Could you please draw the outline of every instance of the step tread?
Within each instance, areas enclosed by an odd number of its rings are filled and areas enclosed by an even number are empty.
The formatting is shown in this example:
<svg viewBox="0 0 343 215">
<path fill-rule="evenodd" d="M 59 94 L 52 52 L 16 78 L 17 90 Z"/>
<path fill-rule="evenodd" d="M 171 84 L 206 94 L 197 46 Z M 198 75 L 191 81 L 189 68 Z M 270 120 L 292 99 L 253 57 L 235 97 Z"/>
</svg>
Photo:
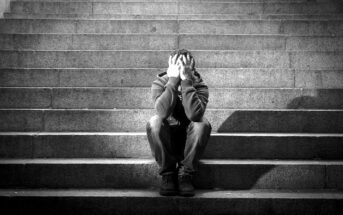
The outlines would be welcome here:
<svg viewBox="0 0 343 215">
<path fill-rule="evenodd" d="M 25 33 L 16 32 L 14 33 L 6 32 L 2 32 L 1 31 L 0 36 L 18 36 L 16 35 L 23 36 L 107 36 L 152 36 L 156 37 L 171 36 L 199 36 L 222 37 L 239 36 L 248 37 L 283 37 L 292 38 L 296 37 L 303 38 L 343 38 L 343 36 L 341 35 L 299 35 L 277 34 L 264 34 L 266 33 L 258 34 L 228 34 L 220 33 L 216 34 L 200 33 L 148 33 L 72 33 L 74 32 L 68 33 L 29 33 L 31 32 Z"/>
<path fill-rule="evenodd" d="M 288 191 L 284 190 L 252 189 L 250 190 L 197 190 L 195 198 L 211 198 L 215 199 L 219 198 L 242 199 L 283 199 L 343 199 L 343 191 L 335 190 L 300 190 L 290 190 Z M 146 198 L 166 198 L 160 196 L 155 190 L 141 189 L 69 189 L 0 189 L 0 196 L 7 197 L 112 197 L 135 198 L 139 197 Z M 181 197 L 168 197 L 171 198 L 183 198 Z"/>
<path fill-rule="evenodd" d="M 50 135 L 51 136 L 146 136 L 146 132 L 0 132 L 0 136 L 46 136 Z M 343 134 L 339 133 L 262 133 L 264 132 L 258 133 L 231 133 L 219 133 L 213 132 L 210 136 L 226 136 L 249 137 L 255 137 L 253 136 L 262 137 L 343 137 Z"/>
<path fill-rule="evenodd" d="M 38 159 L 0 159 L 0 165 L 23 165 L 36 164 L 59 165 L 85 165 L 89 164 L 108 165 L 133 165 L 155 164 L 155 159 L 129 158 L 100 158 L 102 159 L 94 158 L 86 158 L 88 159 L 80 158 L 66 159 L 62 158 L 58 159 L 54 158 L 44 159 L 40 158 Z M 306 165 L 329 166 L 343 166 L 343 161 L 337 160 L 332 161 L 298 160 L 270 160 L 248 159 L 244 160 L 238 159 L 233 160 L 229 159 L 201 159 L 201 163 L 207 165 Z"/>
</svg>

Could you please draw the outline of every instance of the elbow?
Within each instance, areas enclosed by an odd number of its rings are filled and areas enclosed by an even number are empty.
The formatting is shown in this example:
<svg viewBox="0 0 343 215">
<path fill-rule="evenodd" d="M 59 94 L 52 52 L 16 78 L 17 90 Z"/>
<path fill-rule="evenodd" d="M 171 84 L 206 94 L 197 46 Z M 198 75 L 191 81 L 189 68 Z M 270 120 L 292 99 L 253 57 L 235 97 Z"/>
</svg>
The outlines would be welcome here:
<svg viewBox="0 0 343 215">
<path fill-rule="evenodd" d="M 158 116 L 163 119 L 167 119 L 169 117 L 170 113 L 168 113 L 168 111 L 164 108 L 161 107 L 157 105 L 156 104 L 155 109 L 156 111 Z"/>
<path fill-rule="evenodd" d="M 168 118 L 169 114 L 168 116 L 166 113 L 159 111 L 157 111 L 157 115 L 162 119 L 163 119 L 163 120 Z"/>
</svg>

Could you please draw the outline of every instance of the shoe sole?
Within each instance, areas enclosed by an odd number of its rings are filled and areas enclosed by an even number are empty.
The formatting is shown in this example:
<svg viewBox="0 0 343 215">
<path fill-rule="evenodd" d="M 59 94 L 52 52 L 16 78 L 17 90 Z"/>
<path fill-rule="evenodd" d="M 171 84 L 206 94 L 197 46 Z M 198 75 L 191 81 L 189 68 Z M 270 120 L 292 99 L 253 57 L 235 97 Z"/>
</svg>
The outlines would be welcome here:
<svg viewBox="0 0 343 215">
<path fill-rule="evenodd" d="M 178 194 L 177 191 L 167 191 L 164 190 L 159 192 L 161 194 L 159 195 L 166 196 L 176 196 Z"/>
<path fill-rule="evenodd" d="M 191 197 L 195 195 L 195 193 L 191 191 L 192 192 L 179 192 L 179 195 L 185 197 Z"/>
</svg>

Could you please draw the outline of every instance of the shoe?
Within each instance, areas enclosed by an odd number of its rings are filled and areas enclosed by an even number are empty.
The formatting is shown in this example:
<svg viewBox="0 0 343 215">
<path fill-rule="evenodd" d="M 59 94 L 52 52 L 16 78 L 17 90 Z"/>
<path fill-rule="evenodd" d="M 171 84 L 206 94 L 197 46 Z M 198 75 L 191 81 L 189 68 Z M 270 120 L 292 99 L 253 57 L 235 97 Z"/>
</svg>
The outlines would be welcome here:
<svg viewBox="0 0 343 215">
<path fill-rule="evenodd" d="M 162 178 L 160 190 L 160 195 L 165 196 L 170 196 L 177 195 L 177 184 L 176 175 L 174 174 L 169 174 L 167 175 L 163 175 Z"/>
<path fill-rule="evenodd" d="M 180 196 L 189 197 L 194 196 L 195 194 L 194 187 L 192 182 L 193 178 L 193 176 L 189 174 L 183 174 L 178 176 L 178 180 L 179 188 L 178 186 L 179 194 Z"/>
</svg>

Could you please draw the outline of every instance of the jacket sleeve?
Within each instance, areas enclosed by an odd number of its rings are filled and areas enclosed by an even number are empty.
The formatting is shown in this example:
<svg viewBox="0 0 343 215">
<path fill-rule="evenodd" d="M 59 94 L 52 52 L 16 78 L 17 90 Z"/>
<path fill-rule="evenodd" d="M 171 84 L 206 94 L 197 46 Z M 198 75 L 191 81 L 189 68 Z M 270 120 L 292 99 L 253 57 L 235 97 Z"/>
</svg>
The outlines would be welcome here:
<svg viewBox="0 0 343 215">
<path fill-rule="evenodd" d="M 154 101 L 154 108 L 156 109 L 157 113 L 161 118 L 166 119 L 172 113 L 174 109 L 176 104 L 177 92 L 177 88 L 179 83 L 179 79 L 177 78 L 169 78 L 167 84 L 164 86 L 163 82 L 159 79 L 154 81 L 151 88 L 153 103 Z"/>
<path fill-rule="evenodd" d="M 209 94 L 207 85 L 200 85 L 200 86 L 196 88 L 193 86 L 193 82 L 190 80 L 183 80 L 182 82 L 181 80 L 182 98 L 183 98 L 182 103 L 184 107 L 186 115 L 190 121 L 200 121 L 203 116 L 205 112 L 208 101 Z"/>
</svg>

